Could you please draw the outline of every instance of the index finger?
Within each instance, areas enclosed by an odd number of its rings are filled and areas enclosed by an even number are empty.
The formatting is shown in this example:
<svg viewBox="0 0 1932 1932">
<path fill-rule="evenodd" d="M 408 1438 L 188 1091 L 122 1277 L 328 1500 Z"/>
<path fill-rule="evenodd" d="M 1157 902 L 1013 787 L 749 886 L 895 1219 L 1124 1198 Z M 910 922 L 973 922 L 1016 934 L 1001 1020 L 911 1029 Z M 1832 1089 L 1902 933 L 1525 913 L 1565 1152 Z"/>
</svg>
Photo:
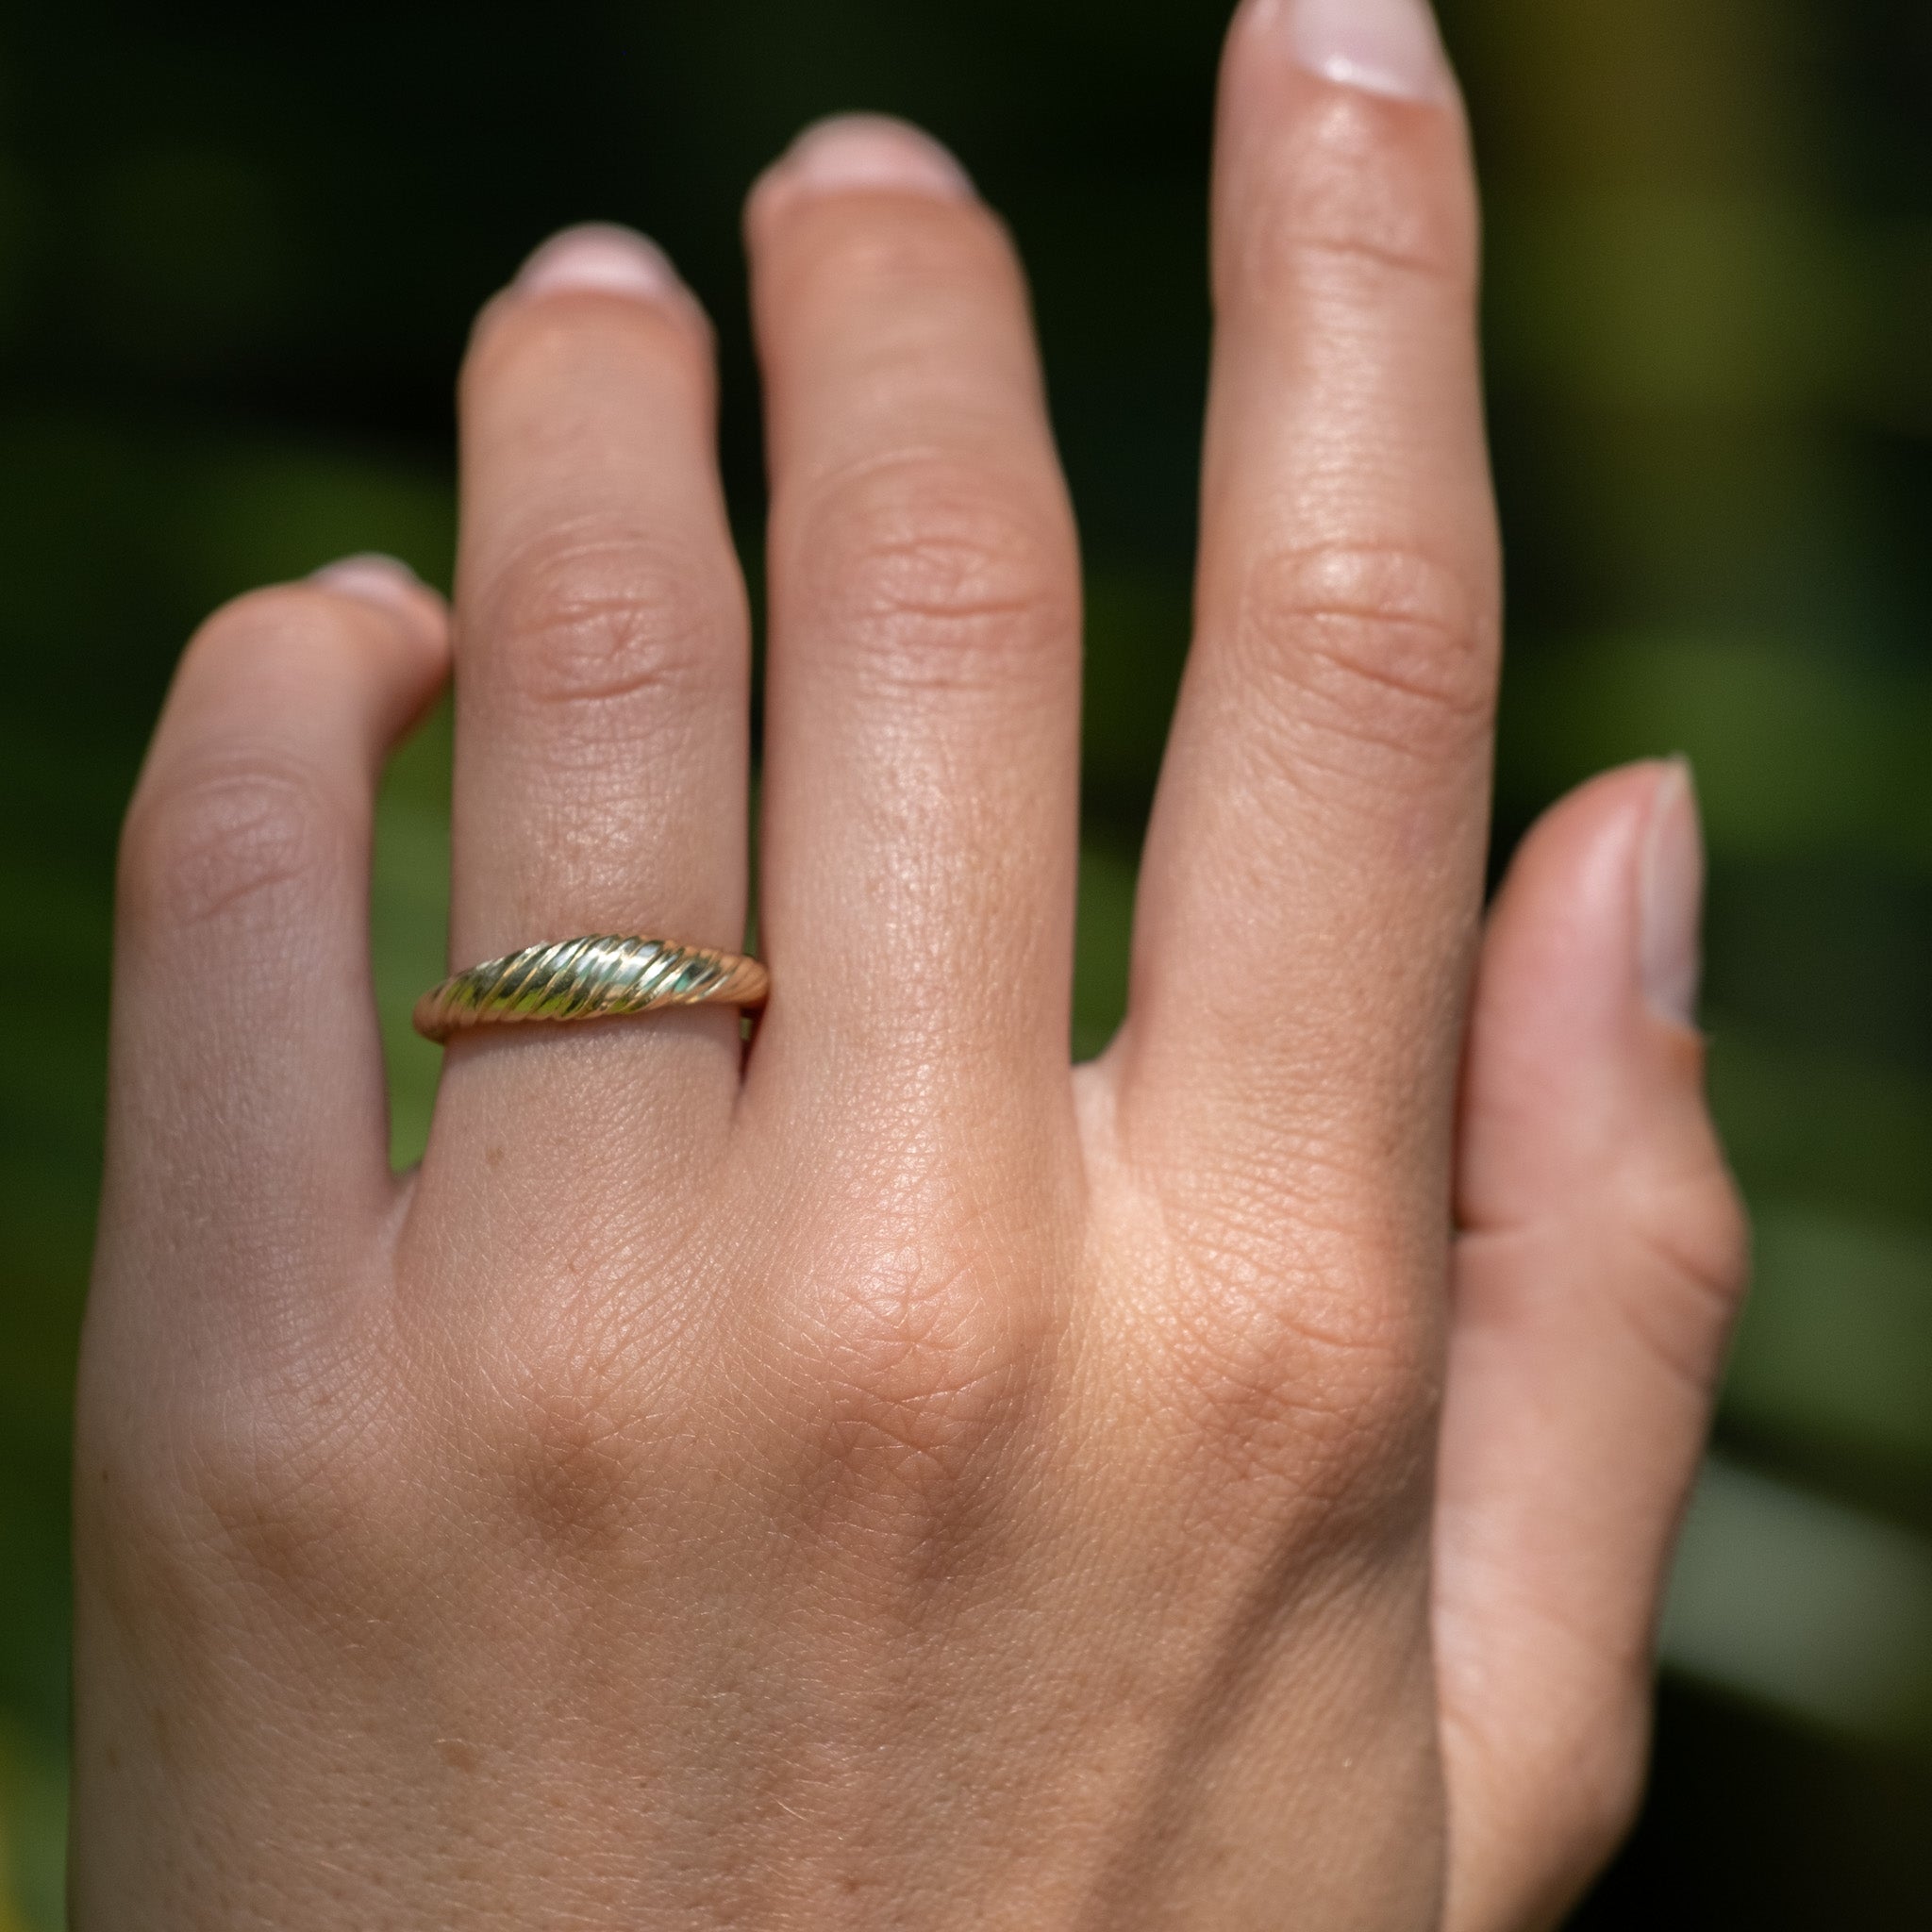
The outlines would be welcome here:
<svg viewBox="0 0 1932 1932">
<path fill-rule="evenodd" d="M 1479 907 L 1498 628 L 1498 555 L 1485 451 L 1475 329 L 1476 220 L 1466 137 L 1455 86 L 1424 0 L 1258 0 L 1237 17 L 1224 65 L 1213 223 L 1217 331 L 1206 458 L 1197 634 L 1157 802 L 1142 876 L 1130 1015 L 1121 1062 L 1126 1119 L 1186 1168 L 1221 1150 L 1319 1143 L 1349 1164 L 1401 1175 L 1444 1172 L 1464 979 Z"/>
</svg>

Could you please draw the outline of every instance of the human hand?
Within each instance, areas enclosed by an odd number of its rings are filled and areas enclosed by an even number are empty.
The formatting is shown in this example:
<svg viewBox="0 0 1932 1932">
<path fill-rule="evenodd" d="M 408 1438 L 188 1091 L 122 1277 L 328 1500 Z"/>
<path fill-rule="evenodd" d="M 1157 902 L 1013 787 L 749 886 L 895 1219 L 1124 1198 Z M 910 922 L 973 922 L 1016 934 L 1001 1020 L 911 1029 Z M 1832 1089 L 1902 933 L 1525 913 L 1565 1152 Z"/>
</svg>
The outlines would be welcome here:
<svg viewBox="0 0 1932 1932">
<path fill-rule="evenodd" d="M 1196 638 L 1142 869 L 1129 1021 L 1102 1061 L 1068 1066 L 1076 814 L 1078 571 L 1016 271 L 1003 234 L 945 156 L 889 123 L 813 132 L 757 189 L 748 216 L 774 485 L 758 926 L 774 993 L 752 1049 L 716 1010 L 476 1035 L 453 1043 L 422 1169 L 392 1178 L 366 949 L 366 845 L 379 762 L 445 675 L 446 618 L 431 595 L 369 561 L 242 599 L 211 620 L 186 657 L 128 820 L 116 990 L 109 1165 L 78 1428 L 75 1915 L 87 1927 L 596 1925 L 1535 1927 L 1560 1912 L 1619 1832 L 1639 1788 L 1654 1607 L 1740 1270 L 1740 1222 L 1702 1104 L 1693 995 L 1700 865 L 1689 787 L 1662 765 L 1600 779 L 1537 829 L 1479 932 L 1499 589 L 1475 365 L 1474 203 L 1459 114 L 1426 17 L 1409 3 L 1250 5 L 1229 43 L 1213 224 L 1218 319 Z M 733 947 L 746 900 L 748 626 L 713 467 L 708 334 L 693 301 L 647 247 L 606 230 L 553 242 L 481 319 L 465 373 L 452 944 L 458 965 L 582 931 L 638 931 Z"/>
</svg>

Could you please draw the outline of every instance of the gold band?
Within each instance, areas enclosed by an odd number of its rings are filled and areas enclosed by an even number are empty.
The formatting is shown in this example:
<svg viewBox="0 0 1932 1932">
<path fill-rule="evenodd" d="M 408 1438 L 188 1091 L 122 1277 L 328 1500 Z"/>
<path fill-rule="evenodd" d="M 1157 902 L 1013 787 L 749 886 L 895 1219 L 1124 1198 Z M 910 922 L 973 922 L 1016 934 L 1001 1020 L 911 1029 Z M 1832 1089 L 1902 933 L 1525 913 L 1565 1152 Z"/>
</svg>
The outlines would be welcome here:
<svg viewBox="0 0 1932 1932">
<path fill-rule="evenodd" d="M 440 1043 L 458 1031 L 480 1025 L 541 1021 L 557 1022 L 642 1013 L 665 1007 L 721 1004 L 754 1009 L 765 1004 L 769 984 L 767 970 L 754 958 L 642 937 L 591 936 L 523 950 L 458 973 L 422 996 L 412 1014 L 416 1031 Z"/>
</svg>

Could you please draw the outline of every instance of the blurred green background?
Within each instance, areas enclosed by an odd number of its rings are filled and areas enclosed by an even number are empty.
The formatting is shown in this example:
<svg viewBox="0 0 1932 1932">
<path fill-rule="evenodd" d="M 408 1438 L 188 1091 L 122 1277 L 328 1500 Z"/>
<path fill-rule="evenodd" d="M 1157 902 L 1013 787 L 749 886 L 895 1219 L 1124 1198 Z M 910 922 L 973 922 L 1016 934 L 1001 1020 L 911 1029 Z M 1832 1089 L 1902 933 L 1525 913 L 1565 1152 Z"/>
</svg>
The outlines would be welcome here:
<svg viewBox="0 0 1932 1932">
<path fill-rule="evenodd" d="M 1092 597 L 1078 1043 L 1091 1049 L 1118 1014 L 1135 853 L 1183 645 L 1206 333 L 1203 207 L 1211 75 L 1224 8 L 1207 0 L 734 0 L 247 8 L 62 1 L 0 15 L 0 941 L 18 966 L 0 1094 L 0 1932 L 59 1922 L 68 1395 L 97 1180 L 112 849 L 118 817 L 175 653 L 200 614 L 229 593 L 358 548 L 387 548 L 446 581 L 453 538 L 450 381 L 469 314 L 548 227 L 589 215 L 634 221 L 666 242 L 719 318 L 726 369 L 724 459 L 748 556 L 762 507 L 735 212 L 750 176 L 807 117 L 857 105 L 913 114 L 953 142 L 1015 226 L 1034 275 L 1056 412 L 1086 530 Z M 1489 329 L 1493 422 L 1512 572 L 1512 653 L 1503 708 L 1498 855 L 1558 790 L 1611 759 L 1681 748 L 1697 762 L 1713 843 L 1709 992 L 1716 1100 L 1761 1226 L 1761 1274 L 1672 1595 L 1656 1790 L 1635 1840 L 1584 1913 L 1587 1925 L 1888 1926 L 1932 1920 L 1932 8 L 1900 0 L 1443 0 L 1474 111 L 1491 224 Z M 384 810 L 375 890 L 380 974 L 394 1050 L 399 1154 L 421 1142 L 435 1058 L 404 1033 L 407 998 L 440 969 L 447 738 L 433 726 L 398 764 Z"/>
</svg>

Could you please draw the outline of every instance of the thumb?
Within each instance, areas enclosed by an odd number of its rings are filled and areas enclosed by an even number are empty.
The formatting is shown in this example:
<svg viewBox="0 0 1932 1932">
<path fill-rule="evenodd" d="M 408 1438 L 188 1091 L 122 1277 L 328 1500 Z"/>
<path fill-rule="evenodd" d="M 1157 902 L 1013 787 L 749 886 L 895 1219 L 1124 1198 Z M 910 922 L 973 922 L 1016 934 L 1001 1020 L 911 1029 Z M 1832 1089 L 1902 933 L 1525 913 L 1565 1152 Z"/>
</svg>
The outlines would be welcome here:
<svg viewBox="0 0 1932 1932">
<path fill-rule="evenodd" d="M 1745 1271 L 1745 1224 L 1703 1098 L 1703 1041 L 1692 1025 L 1704 859 L 1689 772 L 1679 764 L 1644 764 L 1602 776 L 1553 808 L 1524 843 L 1491 917 L 1479 969 L 1457 1157 L 1459 1235 L 1438 1503 L 1435 1624 L 1454 1833 L 1449 1932 L 1496 1932 L 1555 1924 L 1626 1829 L 1639 1797 L 1647 1745 L 1653 1634 L 1674 1533 L 1694 1472 Z"/>
</svg>

